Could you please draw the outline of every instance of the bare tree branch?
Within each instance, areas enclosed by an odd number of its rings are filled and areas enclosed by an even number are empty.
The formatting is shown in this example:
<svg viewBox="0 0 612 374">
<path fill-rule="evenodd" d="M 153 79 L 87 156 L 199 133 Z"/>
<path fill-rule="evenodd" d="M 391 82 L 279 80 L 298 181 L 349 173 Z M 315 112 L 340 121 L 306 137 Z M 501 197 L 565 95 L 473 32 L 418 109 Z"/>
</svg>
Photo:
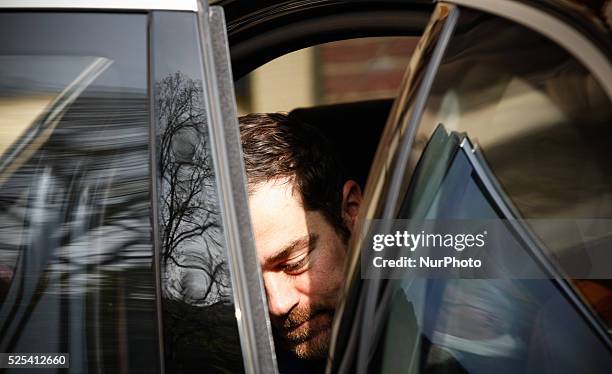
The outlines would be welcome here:
<svg viewBox="0 0 612 374">
<path fill-rule="evenodd" d="M 158 133 L 160 184 L 161 200 L 162 262 L 166 297 L 192 302 L 199 305 L 212 305 L 219 302 L 228 302 L 231 295 L 228 269 L 222 245 L 222 233 L 216 198 L 213 167 L 209 150 L 206 115 L 202 101 L 202 89 L 199 83 L 178 72 L 164 78 L 156 84 L 156 108 L 158 119 Z M 195 284 L 192 278 L 198 280 Z"/>
</svg>

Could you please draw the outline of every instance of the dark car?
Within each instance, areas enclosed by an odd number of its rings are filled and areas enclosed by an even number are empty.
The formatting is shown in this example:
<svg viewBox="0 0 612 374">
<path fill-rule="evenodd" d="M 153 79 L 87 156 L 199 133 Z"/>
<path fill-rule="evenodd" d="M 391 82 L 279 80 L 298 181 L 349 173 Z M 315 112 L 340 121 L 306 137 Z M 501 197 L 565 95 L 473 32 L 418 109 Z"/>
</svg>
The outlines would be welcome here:
<svg viewBox="0 0 612 374">
<path fill-rule="evenodd" d="M 612 246 L 612 4 L 608 2 L 476 0 L 431 1 L 216 1 L 40 1 L 5 1 L 0 4 L 0 348 L 3 373 L 39 371 L 47 357 L 68 354 L 66 363 L 52 362 L 49 372 L 278 373 L 266 300 L 250 222 L 233 84 L 265 63 L 299 49 L 333 41 L 370 37 L 420 37 L 394 98 L 295 108 L 294 114 L 319 127 L 342 152 L 351 174 L 366 185 L 358 233 L 371 232 L 374 220 L 481 219 L 504 221 L 519 240 L 517 253 L 537 276 L 464 279 L 409 276 L 405 274 L 363 276 L 364 235 L 352 237 L 345 287 L 336 313 L 327 373 L 368 373 L 611 372 Z M 350 123 L 353 145 L 341 140 Z"/>
</svg>

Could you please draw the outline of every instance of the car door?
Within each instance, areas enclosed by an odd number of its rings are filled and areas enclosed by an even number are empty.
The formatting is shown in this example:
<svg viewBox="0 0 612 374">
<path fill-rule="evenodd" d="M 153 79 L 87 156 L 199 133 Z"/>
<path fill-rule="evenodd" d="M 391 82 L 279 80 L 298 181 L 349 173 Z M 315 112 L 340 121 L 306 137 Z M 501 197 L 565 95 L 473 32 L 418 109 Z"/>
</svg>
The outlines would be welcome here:
<svg viewBox="0 0 612 374">
<path fill-rule="evenodd" d="M 376 272 L 368 263 L 372 246 L 367 234 L 353 239 L 348 282 L 337 319 L 328 372 L 511 372 L 610 372 L 612 361 L 607 303 L 590 292 L 589 285 L 606 287 L 611 260 L 604 249 L 610 243 L 609 178 L 609 126 L 612 121 L 612 73 L 609 43 L 601 42 L 609 32 L 594 32 L 582 17 L 562 17 L 570 10 L 562 7 L 534 7 L 522 2 L 459 1 L 438 4 L 405 75 L 403 87 L 387 123 L 368 182 L 359 233 L 367 233 L 376 228 L 371 220 L 497 220 L 515 228 L 524 237 L 518 254 L 534 272 L 476 279 L 413 273 L 405 269 Z"/>
<path fill-rule="evenodd" d="M 23 4 L 4 3 L 1 10 L 0 65 L 0 205 L 0 344 L 2 352 L 24 356 L 25 363 L 9 365 L 8 355 L 2 355 L 2 368 L 8 372 L 41 367 L 32 354 L 64 355 L 47 367 L 50 371 L 89 372 L 228 372 L 274 373 L 276 368 L 264 297 L 249 222 L 227 43 L 222 9 L 193 1 L 172 4 L 119 2 L 70 4 L 54 1 Z"/>
</svg>

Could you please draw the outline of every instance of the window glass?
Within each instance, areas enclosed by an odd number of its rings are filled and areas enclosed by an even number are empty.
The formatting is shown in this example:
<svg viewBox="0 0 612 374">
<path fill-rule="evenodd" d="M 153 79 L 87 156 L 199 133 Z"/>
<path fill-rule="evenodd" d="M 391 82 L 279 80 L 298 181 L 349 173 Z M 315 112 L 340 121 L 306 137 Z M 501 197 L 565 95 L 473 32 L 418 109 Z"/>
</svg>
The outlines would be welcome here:
<svg viewBox="0 0 612 374">
<path fill-rule="evenodd" d="M 612 170 L 609 161 L 612 157 L 612 103 L 591 73 L 566 51 L 542 36 L 512 22 L 467 10 L 462 11 L 459 26 L 449 44 L 426 105 L 418 134 L 428 134 L 440 123 L 450 130 L 467 133 L 479 149 L 501 188 L 521 217 L 528 219 L 548 219 L 546 226 L 531 227 L 560 265 L 573 274 L 577 268 L 591 269 L 609 265 L 591 262 L 588 251 L 605 251 L 612 238 L 612 229 L 603 220 L 612 218 Z M 607 325 L 612 324 L 612 291 L 607 280 L 577 280 L 573 281 Z M 589 219 L 590 224 L 579 226 L 573 223 L 575 219 Z M 424 135 L 416 142 L 428 140 Z M 483 39 L 476 35 L 489 35 Z"/>
<path fill-rule="evenodd" d="M 0 352 L 59 352 L 70 353 L 70 372 L 158 372 L 155 294 L 150 214 L 149 132 L 147 86 L 146 15 L 33 13 L 7 13 L 0 17 Z"/>
<path fill-rule="evenodd" d="M 160 246 L 160 255 L 166 371 L 174 373 L 210 372 L 219 373 L 244 371 L 228 262 L 222 227 L 204 96 L 208 94 L 203 84 L 201 69 L 202 60 L 197 37 L 197 19 L 195 13 L 157 12 L 153 16 L 153 64 L 156 148 L 155 155 L 157 198 Z"/>
<path fill-rule="evenodd" d="M 459 21 L 440 65 L 416 133 L 415 149 L 424 149 L 411 181 L 405 183 L 397 219 L 509 219 L 502 211 L 511 211 L 524 218 L 571 219 L 608 219 L 612 216 L 610 168 L 612 105 L 598 82 L 574 57 L 544 37 L 514 23 L 462 8 Z M 378 297 L 381 302 L 373 326 L 384 325 L 369 370 L 392 373 L 405 372 L 500 373 L 531 372 L 611 372 L 612 364 L 609 345 L 556 282 L 548 279 L 427 279 L 410 277 L 408 272 L 404 279 L 387 281 Z M 564 267 L 564 260 L 589 261 L 576 239 L 599 240 L 610 243 L 609 227 L 588 227 L 588 235 L 578 235 L 561 220 L 552 228 L 528 227 Z M 611 299 L 608 280 L 573 280 L 604 322 L 610 322 Z M 468 139 L 477 149 L 469 154 L 459 146 L 461 139 Z M 597 287 L 598 293 L 590 293 L 585 285 Z"/>
<path fill-rule="evenodd" d="M 390 282 L 382 298 L 389 301 L 389 315 L 380 312 L 380 319 L 388 318 L 385 329 L 380 371 L 388 373 L 406 372 L 415 364 L 420 371 L 441 370 L 448 372 L 462 372 L 485 373 L 493 371 L 506 373 L 527 372 L 575 372 L 588 368 L 589 372 L 608 372 L 612 366 L 612 358 L 608 349 L 560 290 L 549 279 L 427 279 L 414 277 L 408 271 L 403 279 Z M 415 179 L 414 188 L 404 202 L 398 218 L 420 218 L 448 220 L 469 219 L 509 219 L 500 212 L 506 210 L 496 202 L 497 192 L 486 187 L 493 176 L 487 173 L 479 175 L 474 168 L 483 166 L 483 160 L 469 155 L 464 147 L 459 146 L 460 136 L 456 133 L 448 134 L 440 125 L 432 137 L 423 155 L 418 171 L 421 178 Z M 522 252 L 513 253 L 513 256 L 523 256 L 522 262 L 529 264 L 530 254 L 528 247 Z M 414 351 L 417 362 L 405 353 L 410 350 Z M 399 343 L 406 338 L 412 343 L 404 347 Z M 533 268 L 530 273 L 540 272 L 544 278 L 544 270 Z"/>
<path fill-rule="evenodd" d="M 572 56 L 547 39 L 523 27 L 501 19 L 472 13 L 465 10 L 462 14 L 459 29 L 452 38 L 431 91 L 420 126 L 433 127 L 442 122 L 448 129 L 467 133 L 482 151 L 494 173 L 515 206 L 524 218 L 612 218 L 612 170 L 608 161 L 611 155 L 612 107 L 610 100 L 594 77 Z M 488 38 L 477 38 L 476 33 L 488 32 Z"/>
</svg>

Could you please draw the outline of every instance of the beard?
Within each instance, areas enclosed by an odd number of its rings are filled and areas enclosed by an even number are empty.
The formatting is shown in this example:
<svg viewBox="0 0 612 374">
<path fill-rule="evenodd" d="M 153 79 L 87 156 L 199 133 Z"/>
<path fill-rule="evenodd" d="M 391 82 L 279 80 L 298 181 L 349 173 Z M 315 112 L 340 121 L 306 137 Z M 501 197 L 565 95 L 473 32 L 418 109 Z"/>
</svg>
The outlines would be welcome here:
<svg viewBox="0 0 612 374">
<path fill-rule="evenodd" d="M 280 344 L 283 348 L 301 359 L 310 360 L 320 360 L 325 358 L 328 352 L 331 335 L 331 328 L 333 317 L 334 309 L 319 306 L 317 307 L 296 307 L 283 318 L 273 321 L 274 331 L 278 338 L 280 338 Z"/>
</svg>

